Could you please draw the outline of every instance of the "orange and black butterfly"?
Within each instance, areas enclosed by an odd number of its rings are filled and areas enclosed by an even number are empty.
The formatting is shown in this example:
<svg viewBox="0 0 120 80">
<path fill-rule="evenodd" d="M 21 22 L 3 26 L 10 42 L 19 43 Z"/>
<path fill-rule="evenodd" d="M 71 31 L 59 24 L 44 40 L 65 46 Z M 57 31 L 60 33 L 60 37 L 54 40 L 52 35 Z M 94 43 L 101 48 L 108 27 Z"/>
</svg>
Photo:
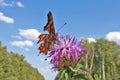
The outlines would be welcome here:
<svg viewBox="0 0 120 80">
<path fill-rule="evenodd" d="M 53 49 L 54 47 L 54 45 L 58 35 L 59 34 L 55 33 L 54 25 L 52 13 L 50 11 L 47 16 L 48 18 L 47 24 L 45 25 L 43 30 L 45 31 L 45 30 L 49 32 L 49 34 L 40 34 L 38 38 L 39 38 L 38 42 L 36 43 L 39 43 L 43 41 L 43 43 L 41 43 L 38 49 L 40 53 L 47 54 L 48 52 L 49 51 Z"/>
</svg>

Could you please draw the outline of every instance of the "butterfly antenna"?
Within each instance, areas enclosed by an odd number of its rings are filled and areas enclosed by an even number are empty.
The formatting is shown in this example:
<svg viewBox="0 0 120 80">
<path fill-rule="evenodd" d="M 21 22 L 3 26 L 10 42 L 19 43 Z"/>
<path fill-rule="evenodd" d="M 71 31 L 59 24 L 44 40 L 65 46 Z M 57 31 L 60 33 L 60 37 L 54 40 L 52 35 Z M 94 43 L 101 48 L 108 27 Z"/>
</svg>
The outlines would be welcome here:
<svg viewBox="0 0 120 80">
<path fill-rule="evenodd" d="M 59 32 L 67 23 L 66 22 L 56 31 Z"/>
</svg>

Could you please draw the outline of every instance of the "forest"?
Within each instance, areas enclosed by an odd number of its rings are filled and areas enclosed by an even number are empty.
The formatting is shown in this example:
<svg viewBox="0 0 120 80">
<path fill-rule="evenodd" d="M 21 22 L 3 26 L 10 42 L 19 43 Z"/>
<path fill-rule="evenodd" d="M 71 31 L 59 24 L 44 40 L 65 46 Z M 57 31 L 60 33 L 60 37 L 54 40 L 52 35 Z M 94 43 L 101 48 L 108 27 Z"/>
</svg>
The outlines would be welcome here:
<svg viewBox="0 0 120 80">
<path fill-rule="evenodd" d="M 2 46 L 2 42 L 0 42 L 0 80 L 45 80 L 43 76 L 39 73 L 37 69 L 33 68 L 29 63 L 26 62 L 28 61 L 25 61 L 25 57 L 22 55 L 17 54 L 19 53 L 9 52 L 8 53 L 7 48 L 6 46 Z"/>
</svg>

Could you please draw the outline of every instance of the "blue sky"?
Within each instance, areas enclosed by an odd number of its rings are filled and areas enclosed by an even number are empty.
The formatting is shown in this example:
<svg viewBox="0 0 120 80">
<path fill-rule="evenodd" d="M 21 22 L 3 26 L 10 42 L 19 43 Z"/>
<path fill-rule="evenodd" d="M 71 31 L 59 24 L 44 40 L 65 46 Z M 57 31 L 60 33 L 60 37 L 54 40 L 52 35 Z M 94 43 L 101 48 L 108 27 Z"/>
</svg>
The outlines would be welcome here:
<svg viewBox="0 0 120 80">
<path fill-rule="evenodd" d="M 50 10 L 53 14 L 53 15 L 56 33 L 60 27 L 66 22 L 68 23 L 57 33 L 62 34 L 71 34 L 69 35 L 74 36 L 78 39 L 82 38 L 86 38 L 91 41 L 93 41 L 97 38 L 103 38 L 107 39 L 111 41 L 114 41 L 120 44 L 120 1 L 118 0 L 67 0 L 61 0 L 57 1 L 57 0 L 52 1 L 46 0 L 0 0 L 0 40 L 2 41 L 3 45 L 7 46 L 8 50 L 11 51 L 24 55 L 27 58 L 25 58 L 33 67 L 38 68 L 38 69 L 45 78 L 47 80 L 53 80 L 57 73 L 58 72 L 51 71 L 51 69 L 49 69 L 53 66 L 48 62 L 50 61 L 43 61 L 46 57 L 43 55 L 38 56 L 37 57 L 38 53 L 37 47 L 40 46 L 36 44 L 37 40 L 37 36 L 41 33 L 45 33 L 43 30 L 43 25 L 44 27 L 47 21 L 47 14 Z"/>
</svg>

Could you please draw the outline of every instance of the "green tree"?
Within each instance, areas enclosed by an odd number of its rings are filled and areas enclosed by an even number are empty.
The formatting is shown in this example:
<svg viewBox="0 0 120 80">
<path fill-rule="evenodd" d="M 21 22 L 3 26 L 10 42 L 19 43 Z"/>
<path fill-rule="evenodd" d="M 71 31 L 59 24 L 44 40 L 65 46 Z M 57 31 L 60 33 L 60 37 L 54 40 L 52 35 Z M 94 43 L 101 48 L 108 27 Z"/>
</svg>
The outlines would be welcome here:
<svg viewBox="0 0 120 80">
<path fill-rule="evenodd" d="M 119 58 L 120 52 L 120 47 L 114 42 L 108 41 L 104 39 L 97 39 L 96 42 L 93 42 L 89 43 L 85 38 L 84 43 L 84 45 L 87 49 L 87 53 L 85 57 L 86 57 L 85 60 L 87 66 L 85 67 L 88 68 L 90 71 L 90 73 L 94 80 L 111 80 L 111 78 L 114 78 L 118 80 L 118 76 L 119 74 L 118 69 L 120 69 L 116 66 L 120 66 L 119 62 L 120 62 L 119 60 L 120 56 Z"/>
<path fill-rule="evenodd" d="M 2 44 L 0 41 L 0 80 L 45 80 L 43 76 L 38 72 L 38 70 L 34 68 L 28 63 L 23 59 L 26 58 L 22 55 L 17 54 L 19 53 L 9 52 L 7 51 L 7 47 L 2 46 Z"/>
</svg>

